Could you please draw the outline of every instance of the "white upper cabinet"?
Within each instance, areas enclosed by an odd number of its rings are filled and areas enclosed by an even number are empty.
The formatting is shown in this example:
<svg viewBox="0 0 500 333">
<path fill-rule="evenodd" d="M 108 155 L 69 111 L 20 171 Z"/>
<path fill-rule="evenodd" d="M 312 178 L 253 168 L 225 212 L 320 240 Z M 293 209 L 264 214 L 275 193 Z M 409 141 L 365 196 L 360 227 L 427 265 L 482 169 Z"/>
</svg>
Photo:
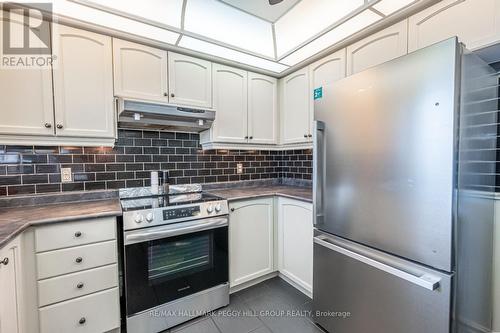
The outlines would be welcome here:
<svg viewBox="0 0 500 333">
<path fill-rule="evenodd" d="M 145 100 L 163 102 L 168 102 L 167 72 L 167 51 L 161 50 L 130 42 L 118 39 L 113 39 L 114 79 L 114 91 L 116 96 Z"/>
<path fill-rule="evenodd" d="M 107 138 L 113 138 L 115 134 L 115 125 L 113 90 L 113 79 L 111 38 L 106 36 L 65 26 L 60 25 L 55 28 L 54 43 L 58 48 L 53 52 L 57 57 L 54 70 L 54 93 L 57 136 Z"/>
<path fill-rule="evenodd" d="M 282 144 L 299 143 L 305 143 L 311 141 L 310 122 L 310 96 L 312 92 L 309 87 L 309 75 L 308 68 L 304 68 L 291 74 L 283 79 L 282 84 L 282 105 L 281 114 L 282 120 L 281 124 Z"/>
<path fill-rule="evenodd" d="M 347 47 L 347 75 L 351 75 L 362 71 L 366 69 L 407 54 L 408 42 L 408 37 L 407 21 L 405 20 L 400 22 Z"/>
<path fill-rule="evenodd" d="M 346 50 L 343 49 L 317 61 L 309 66 L 309 73 L 311 93 L 309 94 L 310 106 L 310 132 L 312 134 L 314 117 L 314 90 L 332 83 L 345 77 L 346 75 Z"/>
<path fill-rule="evenodd" d="M 274 271 L 274 225 L 273 198 L 265 198 L 263 199 L 257 199 L 241 201 L 230 203 L 229 228 L 229 240 L 230 286 L 232 287 L 252 280 L 270 273 Z"/>
<path fill-rule="evenodd" d="M 214 92 L 213 101 L 216 112 L 216 118 L 213 125 L 213 141 L 217 142 L 236 143 L 246 143 L 248 140 L 247 127 L 247 111 L 248 93 L 247 89 L 248 85 L 247 76 L 247 72 L 242 70 L 217 64 L 213 64 L 213 74 Z"/>
<path fill-rule="evenodd" d="M 285 198 L 279 198 L 278 203 L 278 266 L 280 273 L 284 275 L 300 286 L 306 292 L 311 293 L 313 280 L 313 229 L 312 204 Z"/>
<path fill-rule="evenodd" d="M 444 0 L 416 14 L 409 19 L 409 50 L 410 52 L 435 43 L 454 36 L 458 36 L 460 41 L 464 43 L 468 49 L 472 50 L 492 44 L 500 41 L 500 1 L 496 0 Z"/>
<path fill-rule="evenodd" d="M 54 128 L 52 90 L 52 74 L 50 68 L 42 69 L 38 68 L 32 69 L 24 69 L 0 69 L 0 89 L 1 93 L 0 104 L 0 112 L 1 116 L 0 127 L 0 134 L 23 135 L 54 135 Z M 14 25 L 19 25 L 20 29 L 12 29 L 11 33 L 21 33 L 23 23 L 19 21 L 14 20 L 9 24 Z M 0 15 L 0 37 L 3 32 L 2 17 Z"/>
<path fill-rule="evenodd" d="M 249 72 L 248 75 L 248 128 L 249 142 L 253 144 L 276 144 L 278 137 L 278 118 L 277 95 L 277 80 L 274 78 Z"/>
<path fill-rule="evenodd" d="M 208 108 L 212 108 L 212 63 L 204 60 L 169 52 L 168 55 L 168 76 L 170 97 L 170 103 L 180 104 L 199 107 Z"/>
</svg>

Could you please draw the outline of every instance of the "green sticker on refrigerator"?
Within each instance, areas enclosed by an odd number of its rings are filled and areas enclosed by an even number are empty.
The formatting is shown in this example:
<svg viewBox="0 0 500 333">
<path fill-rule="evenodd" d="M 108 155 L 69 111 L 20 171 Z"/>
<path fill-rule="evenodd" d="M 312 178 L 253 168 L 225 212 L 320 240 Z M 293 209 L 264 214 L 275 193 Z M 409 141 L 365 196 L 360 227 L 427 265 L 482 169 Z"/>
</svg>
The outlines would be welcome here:
<svg viewBox="0 0 500 333">
<path fill-rule="evenodd" d="M 321 87 L 314 89 L 314 100 L 315 100 L 319 99 L 323 97 L 323 91 L 322 87 Z"/>
</svg>

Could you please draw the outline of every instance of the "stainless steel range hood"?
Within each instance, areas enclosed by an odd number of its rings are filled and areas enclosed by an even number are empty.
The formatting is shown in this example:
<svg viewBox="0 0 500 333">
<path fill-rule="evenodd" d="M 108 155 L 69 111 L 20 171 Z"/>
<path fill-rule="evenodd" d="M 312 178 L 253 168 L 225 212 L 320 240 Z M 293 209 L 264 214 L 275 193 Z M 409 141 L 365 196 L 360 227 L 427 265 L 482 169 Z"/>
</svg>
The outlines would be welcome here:
<svg viewBox="0 0 500 333">
<path fill-rule="evenodd" d="M 188 108 L 170 105 L 118 98 L 118 122 L 120 127 L 150 129 L 160 129 L 191 132 L 200 132 L 210 128 L 215 118 L 215 111 L 199 109 Z"/>
</svg>

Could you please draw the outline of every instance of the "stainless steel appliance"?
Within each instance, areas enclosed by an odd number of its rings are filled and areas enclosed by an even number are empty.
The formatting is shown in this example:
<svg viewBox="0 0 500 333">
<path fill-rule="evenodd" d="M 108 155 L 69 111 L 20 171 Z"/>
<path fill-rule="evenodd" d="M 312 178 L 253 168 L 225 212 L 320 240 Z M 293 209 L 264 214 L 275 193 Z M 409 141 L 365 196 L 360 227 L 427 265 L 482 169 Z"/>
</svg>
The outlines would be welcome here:
<svg viewBox="0 0 500 333">
<path fill-rule="evenodd" d="M 489 192 L 494 186 L 494 174 L 497 130 L 496 107 L 488 104 L 498 102 L 498 84 L 493 70 L 452 38 L 323 87 L 315 102 L 314 193 L 314 306 L 316 322 L 331 333 L 414 333 L 491 332 L 491 284 L 493 217 L 493 201 Z"/>
<path fill-rule="evenodd" d="M 150 188 L 133 189 L 120 191 L 123 213 L 123 264 L 125 309 L 127 332 L 153 333 L 162 331 L 210 311 L 229 304 L 228 249 L 228 205 L 226 200 L 204 192 L 190 192 L 194 190 L 201 190 L 200 186 L 189 185 L 185 188 L 177 186 L 170 186 L 170 195 L 150 195 Z"/>
</svg>

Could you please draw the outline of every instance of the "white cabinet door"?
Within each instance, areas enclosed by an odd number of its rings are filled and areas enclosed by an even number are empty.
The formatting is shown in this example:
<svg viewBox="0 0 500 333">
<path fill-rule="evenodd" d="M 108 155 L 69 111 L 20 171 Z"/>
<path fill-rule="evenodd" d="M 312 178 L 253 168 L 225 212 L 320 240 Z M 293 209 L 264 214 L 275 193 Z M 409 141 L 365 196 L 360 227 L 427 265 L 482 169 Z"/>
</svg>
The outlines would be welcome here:
<svg viewBox="0 0 500 333">
<path fill-rule="evenodd" d="M 168 54 L 168 74 L 170 98 L 171 103 L 208 108 L 212 108 L 212 62 L 203 60 L 170 52 Z"/>
<path fill-rule="evenodd" d="M 20 270 L 21 264 L 20 260 L 18 239 L 15 239 L 0 250 L 0 261 L 4 261 L 0 266 L 0 288 L 1 292 L 0 301 L 0 333 L 16 333 L 20 332 L 20 310 L 19 306 L 20 302 L 19 298 L 21 282 L 20 279 Z"/>
<path fill-rule="evenodd" d="M 249 142 L 253 144 L 277 144 L 278 132 L 277 85 L 277 80 L 271 77 L 249 72 L 248 75 L 248 128 Z"/>
<path fill-rule="evenodd" d="M 290 279 L 309 292 L 312 292 L 313 266 L 313 229 L 312 204 L 285 198 L 278 198 L 278 265 L 280 273 Z"/>
<path fill-rule="evenodd" d="M 54 123 L 52 93 L 52 74 L 50 68 L 42 69 L 21 69 L 0 69 L 0 89 L 1 93 L 0 104 L 0 112 L 1 116 L 0 125 L 0 134 L 29 135 L 54 135 Z M 17 29 L 11 29 L 11 34 L 16 33 L 22 34 L 23 22 L 21 17 L 17 17 L 12 14 L 10 25 L 20 27 Z M 3 19 L 0 15 L 0 37 L 3 33 Z"/>
<path fill-rule="evenodd" d="M 309 75 L 308 68 L 304 68 L 285 77 L 282 82 L 283 86 L 283 100 L 281 112 L 282 120 L 281 124 L 282 144 L 298 143 L 302 143 L 311 141 L 310 132 L 310 113 L 309 109 L 310 103 L 309 99 L 312 92 L 309 87 Z"/>
<path fill-rule="evenodd" d="M 444 0 L 420 12 L 409 18 L 409 50 L 410 52 L 435 43 L 454 36 L 458 36 L 459 40 L 465 44 L 467 48 L 472 50 L 496 43 L 500 41 L 500 1 L 496 0 Z"/>
<path fill-rule="evenodd" d="M 130 42 L 118 39 L 113 39 L 114 79 L 114 91 L 116 96 L 153 101 L 168 103 L 167 70 L 167 51 L 161 50 Z"/>
<path fill-rule="evenodd" d="M 233 287 L 242 283 L 247 282 L 272 272 L 274 269 L 273 265 L 274 249 L 273 241 L 274 235 L 274 225 L 273 198 L 248 200 L 230 203 L 229 240 L 230 276 L 230 286 Z"/>
<path fill-rule="evenodd" d="M 345 77 L 346 75 L 346 50 L 342 49 L 310 65 L 309 69 L 310 87 L 313 93 L 309 94 L 310 108 L 310 125 L 309 134 L 312 134 L 314 117 L 314 90 L 334 82 Z"/>
<path fill-rule="evenodd" d="M 213 64 L 213 72 L 214 94 L 213 100 L 216 113 L 216 118 L 213 125 L 213 141 L 217 142 L 234 143 L 245 143 L 248 141 L 247 126 L 247 113 L 248 108 L 247 104 L 248 96 L 247 85 L 248 87 L 247 76 L 247 72 L 242 70 L 217 64 Z"/>
<path fill-rule="evenodd" d="M 400 22 L 347 47 L 347 74 L 348 76 L 401 56 L 407 54 L 408 41 L 407 34 L 407 19 Z"/>
<path fill-rule="evenodd" d="M 54 93 L 57 136 L 107 138 L 113 138 L 115 134 L 115 126 L 113 91 L 112 48 L 110 37 L 70 27 L 59 25 L 55 30 L 54 41 L 53 45 L 58 45 L 54 52 L 57 57 L 54 67 Z"/>
</svg>

